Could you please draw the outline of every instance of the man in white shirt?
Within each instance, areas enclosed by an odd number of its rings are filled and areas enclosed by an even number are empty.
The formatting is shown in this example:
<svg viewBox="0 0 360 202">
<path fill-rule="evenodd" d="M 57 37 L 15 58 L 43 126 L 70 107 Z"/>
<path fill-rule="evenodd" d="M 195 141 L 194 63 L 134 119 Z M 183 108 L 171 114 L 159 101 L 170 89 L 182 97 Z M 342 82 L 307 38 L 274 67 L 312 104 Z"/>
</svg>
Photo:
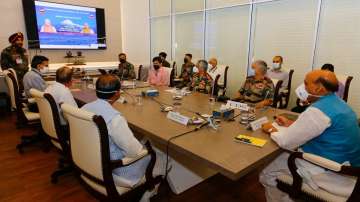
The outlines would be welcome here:
<svg viewBox="0 0 360 202">
<path fill-rule="evenodd" d="M 307 74 L 305 81 L 305 87 L 302 92 L 312 104 L 306 111 L 301 114 L 296 121 L 292 121 L 284 117 L 277 117 L 276 123 L 282 127 L 276 127 L 270 123 L 263 125 L 263 130 L 271 135 L 271 138 L 282 148 L 289 150 L 297 150 L 309 153 L 314 154 L 341 164 L 350 164 L 356 167 L 360 167 L 360 133 L 355 112 L 334 93 L 338 90 L 338 82 L 334 73 L 328 71 L 316 70 Z M 339 175 L 304 161 L 300 160 L 297 165 L 305 183 L 315 190 L 320 188 L 339 196 L 345 197 L 349 197 L 356 183 L 356 179 Z M 260 175 L 260 181 L 265 188 L 267 201 L 292 201 L 287 194 L 282 192 L 276 188 L 276 177 L 283 174 L 290 174 L 287 163 L 289 153 L 284 152 L 264 169 Z"/>
<path fill-rule="evenodd" d="M 281 56 L 275 56 L 273 59 L 272 67 L 270 71 L 267 72 L 267 77 L 271 78 L 272 79 L 282 80 L 283 82 L 282 87 L 285 88 L 288 86 L 289 74 L 286 70 L 282 69 L 283 61 L 283 57 Z"/>
<path fill-rule="evenodd" d="M 208 74 L 213 78 L 211 79 L 215 80 L 217 75 L 220 75 L 219 83 L 222 84 L 223 82 L 223 69 L 220 67 L 218 67 L 218 62 L 216 58 L 212 58 L 207 62 L 209 63 Z"/>
<path fill-rule="evenodd" d="M 108 74 L 100 76 L 96 83 L 96 94 L 98 98 L 96 101 L 86 104 L 81 108 L 85 110 L 96 114 L 102 116 L 106 123 L 108 130 L 109 138 L 110 160 L 118 160 L 126 157 L 133 158 L 138 156 L 143 149 L 143 145 L 135 138 L 127 123 L 126 119 L 122 116 L 120 112 L 113 108 L 112 104 L 116 102 L 120 97 L 120 88 L 121 86 L 119 78 L 113 75 Z M 147 166 L 150 161 L 150 156 L 148 156 L 127 167 L 118 168 L 113 171 L 115 183 L 119 186 L 126 187 L 133 187 L 142 179 L 145 173 Z"/>
<path fill-rule="evenodd" d="M 60 68 L 56 71 L 56 82 L 50 85 L 46 88 L 45 93 L 48 93 L 52 95 L 54 99 L 57 104 L 58 110 L 59 110 L 60 118 L 61 125 L 67 125 L 67 123 L 62 114 L 61 110 L 60 105 L 64 103 L 72 105 L 77 107 L 77 105 L 71 92 L 69 88 L 71 87 L 72 83 L 72 76 L 73 72 L 71 68 L 65 66 Z"/>
</svg>

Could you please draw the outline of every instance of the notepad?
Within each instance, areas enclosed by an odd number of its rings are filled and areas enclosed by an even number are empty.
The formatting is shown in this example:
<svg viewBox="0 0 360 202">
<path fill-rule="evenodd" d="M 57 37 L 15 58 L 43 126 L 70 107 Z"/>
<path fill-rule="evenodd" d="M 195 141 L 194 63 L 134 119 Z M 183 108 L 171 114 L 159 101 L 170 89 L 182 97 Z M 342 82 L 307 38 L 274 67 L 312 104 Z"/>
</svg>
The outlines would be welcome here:
<svg viewBox="0 0 360 202">
<path fill-rule="evenodd" d="M 238 135 L 238 136 L 234 138 L 236 142 L 238 142 L 251 145 L 259 147 L 263 147 L 266 144 L 267 140 L 262 139 L 244 135 Z"/>
</svg>

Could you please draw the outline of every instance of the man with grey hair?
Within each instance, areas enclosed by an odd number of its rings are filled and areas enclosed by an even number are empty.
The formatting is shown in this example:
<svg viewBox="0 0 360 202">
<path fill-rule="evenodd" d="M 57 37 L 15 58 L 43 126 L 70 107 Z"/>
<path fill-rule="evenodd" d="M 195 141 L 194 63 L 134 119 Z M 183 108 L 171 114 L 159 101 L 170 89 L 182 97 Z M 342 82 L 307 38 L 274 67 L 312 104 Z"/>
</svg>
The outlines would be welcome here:
<svg viewBox="0 0 360 202">
<path fill-rule="evenodd" d="M 274 87 L 272 80 L 266 77 L 267 69 L 267 65 L 265 61 L 261 60 L 256 60 L 251 66 L 255 73 L 255 75 L 247 78 L 245 82 L 241 88 L 238 92 L 234 100 L 239 101 L 243 101 L 253 103 L 255 103 L 257 108 L 260 108 L 266 106 L 271 105 L 273 97 Z"/>
<path fill-rule="evenodd" d="M 207 73 L 208 65 L 208 64 L 206 60 L 199 60 L 196 66 L 198 68 L 198 72 L 194 74 L 193 78 L 192 79 L 191 88 L 197 91 L 205 93 L 209 93 L 211 89 L 213 80 L 209 74 Z"/>
</svg>

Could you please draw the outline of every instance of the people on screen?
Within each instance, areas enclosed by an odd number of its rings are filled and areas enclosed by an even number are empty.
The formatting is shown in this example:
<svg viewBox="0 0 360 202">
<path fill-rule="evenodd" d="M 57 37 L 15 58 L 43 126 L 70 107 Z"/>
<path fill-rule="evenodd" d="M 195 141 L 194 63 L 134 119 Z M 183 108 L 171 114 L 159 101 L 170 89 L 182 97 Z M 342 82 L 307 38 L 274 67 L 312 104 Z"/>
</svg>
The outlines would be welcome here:
<svg viewBox="0 0 360 202">
<path fill-rule="evenodd" d="M 47 19 L 44 20 L 44 24 L 41 27 L 40 32 L 47 33 L 57 33 L 57 32 L 56 28 L 52 25 L 51 20 L 47 18 Z"/>
<path fill-rule="evenodd" d="M 211 77 L 207 72 L 208 66 L 208 64 L 206 60 L 199 60 L 197 63 L 196 67 L 197 67 L 199 71 L 193 75 L 191 86 L 191 87 L 193 90 L 205 93 L 210 93 L 212 88 L 213 79 Z"/>
<path fill-rule="evenodd" d="M 143 149 L 143 145 L 134 137 L 134 135 L 128 126 L 126 119 L 122 116 L 120 112 L 112 107 L 112 104 L 118 100 L 120 96 L 120 90 L 121 84 L 118 76 L 107 74 L 99 77 L 99 78 L 96 82 L 96 95 L 98 99 L 83 106 L 82 109 L 102 116 L 106 123 L 108 129 L 110 157 L 111 160 L 119 160 L 125 157 L 133 158 L 138 156 Z M 127 187 L 133 187 L 140 182 L 144 175 L 147 167 L 150 161 L 150 155 L 140 160 L 133 164 L 113 170 L 113 174 L 117 176 L 115 182 L 116 186 Z"/>
<path fill-rule="evenodd" d="M 223 71 L 225 71 L 220 67 L 218 65 L 218 60 L 215 58 L 210 58 L 208 64 L 209 64 L 208 71 L 207 71 L 209 75 L 210 75 L 213 80 L 215 80 L 217 75 L 220 75 L 220 79 L 223 75 Z"/>
<path fill-rule="evenodd" d="M 24 39 L 24 35 L 20 32 L 13 34 L 8 39 L 11 45 L 3 50 L 1 53 L 1 66 L 2 70 L 5 70 L 9 68 L 13 68 L 16 72 L 18 80 L 18 83 L 21 90 L 23 89 L 23 77 L 25 74 L 29 69 L 28 65 L 29 65 L 27 50 L 23 48 Z"/>
<path fill-rule="evenodd" d="M 282 86 L 282 88 L 286 88 L 288 85 L 289 78 L 289 74 L 283 67 L 283 57 L 281 56 L 274 56 L 272 66 L 270 70 L 270 71 L 267 72 L 267 77 L 271 79 L 283 80 Z"/>
<path fill-rule="evenodd" d="M 136 79 L 135 68 L 134 70 L 134 65 L 127 61 L 127 55 L 124 53 L 120 53 L 119 55 L 119 59 L 120 65 L 119 63 L 118 69 L 116 72 L 116 73 L 122 81 L 123 80 L 129 80 Z"/>
<path fill-rule="evenodd" d="M 77 103 L 76 103 L 72 94 L 69 88 L 72 86 L 72 80 L 73 70 L 69 67 L 65 66 L 58 69 L 57 68 L 56 75 L 56 82 L 50 85 L 45 89 L 45 93 L 48 93 L 53 96 L 54 99 L 57 104 L 58 110 L 59 110 L 60 118 L 61 125 L 67 125 L 67 123 L 62 114 L 61 110 L 60 105 L 64 103 L 77 107 Z"/>
<path fill-rule="evenodd" d="M 271 79 L 266 76 L 267 70 L 267 65 L 265 61 L 261 60 L 256 60 L 258 61 L 253 62 L 251 67 L 254 71 L 256 75 L 248 77 L 244 83 L 239 91 L 238 91 L 234 100 L 248 102 L 252 103 L 256 103 L 256 107 L 260 108 L 266 106 L 271 105 L 273 97 L 274 89 L 274 85 Z"/>
<path fill-rule="evenodd" d="M 81 33 L 86 34 L 95 34 L 94 30 L 90 28 L 88 23 L 84 23 Z"/>
<path fill-rule="evenodd" d="M 170 68 L 171 66 L 171 65 L 166 59 L 167 55 L 168 54 L 164 52 L 160 52 L 159 55 L 159 56 L 162 60 L 162 63 L 163 67 L 167 67 Z"/>
<path fill-rule="evenodd" d="M 181 72 L 179 77 L 181 80 L 180 84 L 177 86 L 181 88 L 184 87 L 189 87 L 191 84 L 191 80 L 193 76 L 193 72 L 195 65 L 196 64 L 192 63 L 192 54 L 188 53 L 186 53 L 184 59 L 184 64 L 182 65 Z"/>
<path fill-rule="evenodd" d="M 151 84 L 149 85 L 162 86 L 169 86 L 170 82 L 170 77 L 169 73 L 166 69 L 166 68 L 162 66 L 162 59 L 159 57 L 154 57 L 152 61 L 153 62 L 153 66 L 150 70 L 149 72 L 148 81 Z"/>
<path fill-rule="evenodd" d="M 270 123 L 263 125 L 263 130 L 270 134 L 271 138 L 282 148 L 289 150 L 298 150 L 325 158 L 336 162 L 340 164 L 349 164 L 355 167 L 360 167 L 360 133 L 356 114 L 347 103 L 334 94 L 338 91 L 338 80 L 333 72 L 321 70 L 316 70 L 307 74 L 304 83 L 303 93 L 307 95 L 307 100 L 313 104 L 294 121 L 282 116 L 277 116 L 276 123 L 284 128 L 277 129 Z M 300 160 L 296 163 L 304 178 L 303 182 L 308 184 L 311 187 L 317 187 L 334 194 L 349 197 L 356 183 L 356 179 L 343 176 Z M 260 177 L 260 181 L 266 189 L 265 193 L 268 202 L 274 201 L 292 201 L 287 195 L 276 188 L 276 180 L 277 176 L 284 174 L 290 175 L 287 162 L 290 153 L 284 152 L 261 172 Z"/>
</svg>

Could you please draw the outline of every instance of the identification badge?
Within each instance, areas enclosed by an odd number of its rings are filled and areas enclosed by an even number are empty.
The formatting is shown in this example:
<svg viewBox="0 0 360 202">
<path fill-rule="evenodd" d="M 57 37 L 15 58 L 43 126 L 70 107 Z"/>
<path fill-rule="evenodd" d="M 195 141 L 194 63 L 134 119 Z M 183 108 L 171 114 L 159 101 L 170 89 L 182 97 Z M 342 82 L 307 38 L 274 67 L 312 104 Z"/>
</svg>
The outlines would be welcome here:
<svg viewBox="0 0 360 202">
<path fill-rule="evenodd" d="M 23 64 L 23 60 L 21 58 L 17 58 L 16 60 L 16 64 Z"/>
</svg>

